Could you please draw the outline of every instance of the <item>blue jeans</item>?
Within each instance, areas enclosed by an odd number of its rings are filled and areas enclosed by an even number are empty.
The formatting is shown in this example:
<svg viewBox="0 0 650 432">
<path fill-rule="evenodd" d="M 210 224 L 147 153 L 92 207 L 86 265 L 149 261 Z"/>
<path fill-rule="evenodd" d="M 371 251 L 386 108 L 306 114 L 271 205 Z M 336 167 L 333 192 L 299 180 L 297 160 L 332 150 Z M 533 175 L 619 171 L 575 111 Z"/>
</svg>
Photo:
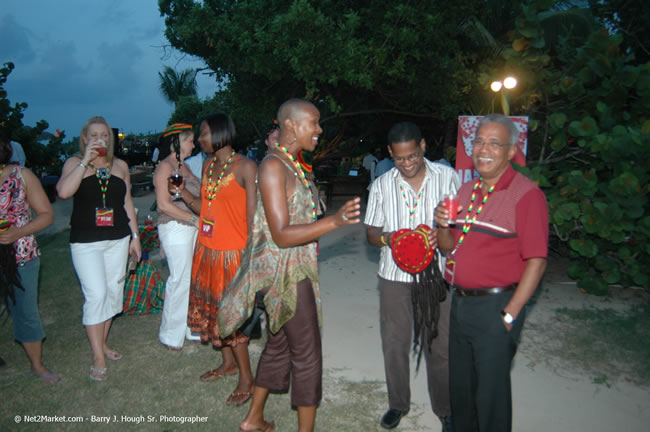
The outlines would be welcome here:
<svg viewBox="0 0 650 432">
<path fill-rule="evenodd" d="M 18 267 L 18 270 L 24 290 L 14 286 L 15 300 L 15 304 L 8 298 L 9 309 L 14 325 L 14 339 L 22 343 L 37 342 L 43 340 L 45 335 L 40 318 L 38 307 L 38 278 L 40 266 L 40 258 L 36 258 Z"/>
</svg>

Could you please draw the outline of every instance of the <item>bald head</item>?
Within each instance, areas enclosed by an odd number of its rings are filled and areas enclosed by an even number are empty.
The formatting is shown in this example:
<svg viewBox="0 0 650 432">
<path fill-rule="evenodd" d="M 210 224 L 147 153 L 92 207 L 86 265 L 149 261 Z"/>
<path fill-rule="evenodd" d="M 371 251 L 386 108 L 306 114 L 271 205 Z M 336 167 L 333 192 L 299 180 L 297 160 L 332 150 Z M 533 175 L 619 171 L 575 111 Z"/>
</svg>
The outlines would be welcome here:
<svg viewBox="0 0 650 432">
<path fill-rule="evenodd" d="M 318 110 L 311 102 L 303 99 L 294 98 L 286 101 L 279 107 L 277 114 L 277 118 L 281 128 L 283 127 L 287 119 L 295 121 L 298 121 L 305 117 L 306 113 L 310 110 Z"/>
</svg>

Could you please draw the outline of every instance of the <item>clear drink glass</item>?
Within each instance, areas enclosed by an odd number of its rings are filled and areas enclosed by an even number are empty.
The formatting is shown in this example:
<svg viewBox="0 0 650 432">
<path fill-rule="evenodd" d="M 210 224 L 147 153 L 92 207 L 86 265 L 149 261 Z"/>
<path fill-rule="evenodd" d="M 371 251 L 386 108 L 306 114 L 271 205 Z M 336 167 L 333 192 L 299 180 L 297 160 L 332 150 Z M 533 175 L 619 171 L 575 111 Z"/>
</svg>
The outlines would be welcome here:
<svg viewBox="0 0 650 432">
<path fill-rule="evenodd" d="M 179 169 L 176 169 L 170 178 L 171 182 L 174 186 L 178 187 L 182 184 L 183 180 L 183 177 Z M 182 195 L 178 192 L 177 192 L 172 195 L 172 200 L 176 201 L 178 200 L 182 200 Z"/>
</svg>

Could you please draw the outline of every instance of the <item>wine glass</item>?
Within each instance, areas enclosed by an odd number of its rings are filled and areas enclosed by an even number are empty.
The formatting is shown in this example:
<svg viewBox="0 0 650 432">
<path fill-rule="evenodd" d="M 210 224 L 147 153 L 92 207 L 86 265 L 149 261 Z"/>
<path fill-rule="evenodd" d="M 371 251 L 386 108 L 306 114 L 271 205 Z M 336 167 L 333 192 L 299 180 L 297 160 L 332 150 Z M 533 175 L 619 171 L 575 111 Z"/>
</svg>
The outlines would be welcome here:
<svg viewBox="0 0 650 432">
<path fill-rule="evenodd" d="M 183 177 L 180 171 L 180 169 L 175 169 L 171 177 L 170 176 L 171 182 L 174 186 L 178 187 L 181 185 L 183 181 Z M 182 200 L 182 196 L 178 191 L 172 195 L 172 200 L 175 201 Z"/>
</svg>

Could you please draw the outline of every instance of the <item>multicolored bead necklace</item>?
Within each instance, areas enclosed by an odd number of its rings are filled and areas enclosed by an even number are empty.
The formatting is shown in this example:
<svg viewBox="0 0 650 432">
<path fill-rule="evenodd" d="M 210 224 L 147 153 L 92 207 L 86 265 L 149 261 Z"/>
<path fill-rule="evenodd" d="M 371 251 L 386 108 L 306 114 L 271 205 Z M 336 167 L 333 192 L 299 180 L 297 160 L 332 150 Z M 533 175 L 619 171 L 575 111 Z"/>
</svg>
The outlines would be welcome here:
<svg viewBox="0 0 650 432">
<path fill-rule="evenodd" d="M 6 166 L 6 164 L 2 164 L 0 167 L 0 176 L 1 176 Z"/>
<path fill-rule="evenodd" d="M 109 181 L 111 176 L 111 164 L 109 163 L 106 168 L 96 168 L 93 163 L 89 163 L 89 166 L 94 170 L 96 178 L 98 179 L 99 184 L 102 195 L 102 203 L 103 207 L 106 207 L 106 194 L 108 186 Z"/>
<path fill-rule="evenodd" d="M 484 178 L 480 177 L 473 187 L 470 202 L 465 218 L 463 228 L 463 234 L 461 235 L 455 248 L 452 252 L 452 255 L 455 254 L 458 249 L 463 242 L 466 235 L 470 230 L 472 225 L 476 222 L 478 216 L 481 212 L 491 193 L 494 189 L 496 185 L 492 185 L 488 190 L 486 194 L 483 198 L 481 203 L 473 217 L 470 218 L 472 212 L 474 207 L 474 203 L 476 196 L 476 190 L 483 185 L 483 179 Z"/>
<path fill-rule="evenodd" d="M 208 179 L 207 183 L 206 190 L 208 201 L 208 212 L 210 208 L 212 201 L 220 188 L 221 182 L 226 172 L 227 168 L 232 161 L 236 153 L 237 152 L 233 151 L 223 166 L 221 172 L 216 181 L 213 185 L 213 169 L 215 164 L 217 160 L 217 156 L 215 155 L 212 160 L 209 166 L 208 171 Z"/>
<path fill-rule="evenodd" d="M 301 165 L 291 153 L 289 153 L 288 149 L 279 143 L 274 144 L 287 155 L 294 165 L 303 185 L 305 186 L 309 193 L 311 201 L 312 212 L 312 216 L 315 221 L 317 219 L 316 210 L 316 205 L 314 199 L 313 192 L 310 186 L 310 184 Z"/>
<path fill-rule="evenodd" d="M 399 184 L 399 188 L 407 208 L 408 209 L 409 217 L 410 222 L 413 222 L 414 218 L 414 214 L 417 208 L 422 196 L 423 192 L 422 187 L 421 189 L 413 206 L 413 207 L 410 206 L 408 198 L 406 194 L 406 192 L 402 184 L 400 182 Z"/>
</svg>

